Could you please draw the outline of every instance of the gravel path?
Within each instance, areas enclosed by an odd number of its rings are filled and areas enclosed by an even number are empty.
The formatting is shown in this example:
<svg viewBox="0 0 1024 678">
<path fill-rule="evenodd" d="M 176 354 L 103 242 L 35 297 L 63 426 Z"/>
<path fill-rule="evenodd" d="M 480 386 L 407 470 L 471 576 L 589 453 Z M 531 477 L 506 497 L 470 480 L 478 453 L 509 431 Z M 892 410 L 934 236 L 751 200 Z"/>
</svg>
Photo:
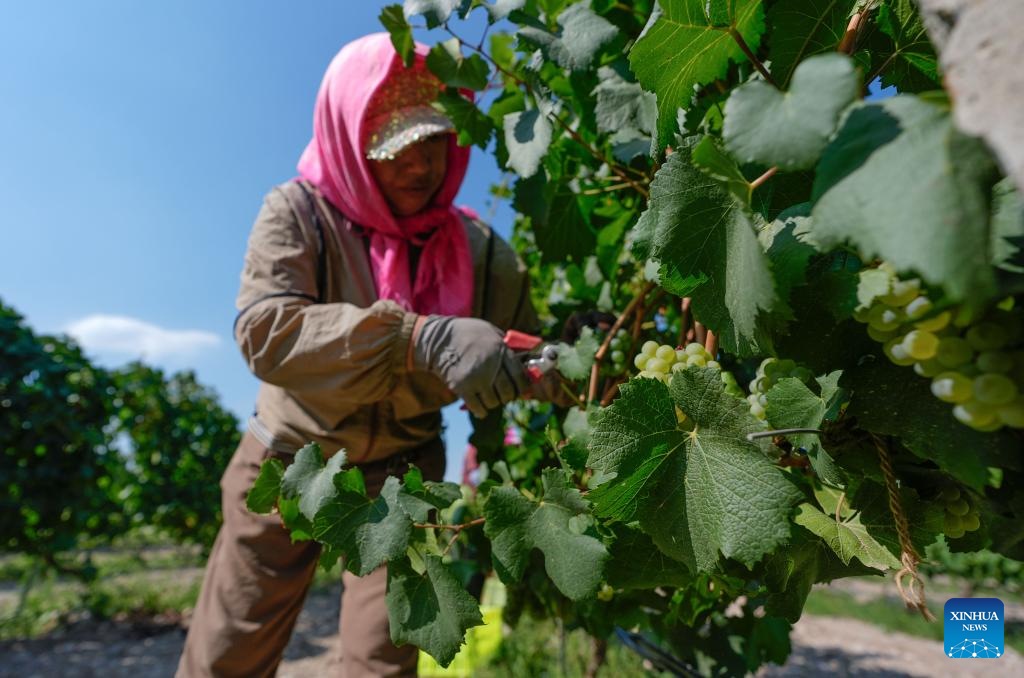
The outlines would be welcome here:
<svg viewBox="0 0 1024 678">
<path fill-rule="evenodd" d="M 1024 658 L 1011 649 L 999 660 L 966 661 L 946 658 L 940 642 L 889 632 L 856 620 L 805 615 L 793 630 L 793 655 L 784 667 L 767 667 L 757 674 L 761 678 L 793 678 L 808 676 L 891 678 L 937 676 L 995 677 L 1024 676 Z M 23 678 L 163 678 L 173 675 L 184 638 L 186 620 L 170 618 L 97 623 L 84 622 L 39 640 L 0 642 L 0 677 Z M 340 588 L 334 587 L 314 592 L 309 597 L 278 674 L 279 678 L 302 678 L 334 675 L 336 633 Z M 867 587 L 856 592 L 866 597 L 872 592 Z M 885 589 L 875 588 L 875 596 Z"/>
</svg>

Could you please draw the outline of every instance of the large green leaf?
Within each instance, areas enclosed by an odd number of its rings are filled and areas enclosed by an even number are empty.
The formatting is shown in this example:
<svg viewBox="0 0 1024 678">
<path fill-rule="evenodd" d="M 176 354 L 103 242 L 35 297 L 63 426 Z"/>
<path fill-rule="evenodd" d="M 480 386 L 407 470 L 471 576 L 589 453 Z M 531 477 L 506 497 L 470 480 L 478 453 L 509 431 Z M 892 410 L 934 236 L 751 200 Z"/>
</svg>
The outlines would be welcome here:
<svg viewBox="0 0 1024 678">
<path fill-rule="evenodd" d="M 791 207 L 783 212 L 770 224 L 759 232 L 758 237 L 770 260 L 778 298 L 772 316 L 778 320 L 790 320 L 794 318 L 791 301 L 793 290 L 807 283 L 807 275 L 810 262 L 817 252 L 809 237 L 809 221 L 810 204 L 801 203 Z"/>
<path fill-rule="evenodd" d="M 547 58 L 555 62 L 562 68 L 573 70 L 584 70 L 590 68 L 592 62 L 599 49 L 617 36 L 618 30 L 614 25 L 591 10 L 588 2 L 580 2 L 572 5 L 559 15 L 557 21 L 560 27 L 558 34 L 549 32 L 539 27 L 521 26 L 517 32 L 518 36 L 539 47 Z"/>
<path fill-rule="evenodd" d="M 660 0 L 662 11 L 631 49 L 629 58 L 632 69 L 643 87 L 657 95 L 658 107 L 658 142 L 660 148 L 669 142 L 676 122 L 678 109 L 689 105 L 695 86 L 709 83 L 726 75 L 730 61 L 744 61 L 746 57 L 731 33 L 735 31 L 751 49 L 756 51 L 764 26 L 764 15 L 761 0 L 735 0 L 708 3 L 704 0 Z"/>
<path fill-rule="evenodd" d="M 398 502 L 405 512 L 416 522 L 427 522 L 431 511 L 435 509 L 443 509 L 448 507 L 462 496 L 460 486 L 451 482 L 424 481 L 420 470 L 414 466 L 403 476 L 403 482 L 398 495 Z"/>
<path fill-rule="evenodd" d="M 855 561 L 845 565 L 828 546 L 801 527 L 795 527 L 792 542 L 771 556 L 765 566 L 765 579 L 769 592 L 765 607 L 767 614 L 785 618 L 792 623 L 797 622 L 802 613 L 806 599 L 814 584 L 828 582 L 838 578 L 877 573 L 877 571 L 863 566 Z"/>
<path fill-rule="evenodd" d="M 797 378 L 782 378 L 766 394 L 767 401 L 766 418 L 773 428 L 805 428 L 820 429 L 824 421 L 835 417 L 846 395 L 838 385 L 841 372 L 835 371 L 826 376 L 817 378 L 819 394 L 815 393 Z M 833 485 L 843 485 L 845 480 L 821 444 L 819 436 L 815 434 L 795 434 L 788 437 L 795 445 L 806 449 L 812 465 L 822 480 Z"/>
<path fill-rule="evenodd" d="M 447 21 L 453 12 L 466 2 L 466 0 L 405 0 L 403 9 L 405 18 L 421 15 L 425 17 L 431 26 L 437 26 Z"/>
<path fill-rule="evenodd" d="M 411 28 L 404 16 L 402 6 L 397 4 L 385 6 L 378 18 L 381 23 L 390 34 L 392 43 L 396 51 L 401 57 L 405 66 L 410 68 L 415 56 L 415 46 Z"/>
<path fill-rule="evenodd" d="M 767 12 L 768 23 L 771 27 L 769 58 L 773 77 L 782 88 L 787 88 L 796 66 L 807 57 L 816 54 L 835 51 L 845 34 L 849 19 L 857 0 L 779 0 Z"/>
<path fill-rule="evenodd" d="M 1005 270 L 1017 273 L 1024 273 L 1024 200 L 1015 188 L 1011 179 L 1007 177 L 997 183 L 993 190 L 991 249 L 991 256 L 994 264 Z"/>
<path fill-rule="evenodd" d="M 614 523 L 611 527 L 615 537 L 609 548 L 610 557 L 605 570 L 605 576 L 609 585 L 617 589 L 650 589 L 660 587 L 684 587 L 692 583 L 693 578 L 684 564 L 667 556 L 658 549 L 648 535 L 636 527 Z"/>
<path fill-rule="evenodd" d="M 559 469 L 545 469 L 543 473 L 543 495 L 536 501 L 527 498 L 516 488 L 503 485 L 492 490 L 484 505 L 485 533 L 492 541 L 492 556 L 496 571 L 504 582 L 511 583 L 521 580 L 532 549 L 536 548 L 543 553 L 546 572 L 559 590 L 574 601 L 593 595 L 602 579 L 603 566 L 608 555 L 604 544 L 586 531 L 591 507 L 571 484 L 566 473 Z"/>
<path fill-rule="evenodd" d="M 734 197 L 743 205 L 750 205 L 752 189 L 750 184 L 740 169 L 736 161 L 722 150 L 713 137 L 707 134 L 693 149 L 691 158 L 694 165 L 711 177 L 721 182 Z"/>
<path fill-rule="evenodd" d="M 692 296 L 695 317 L 720 334 L 724 348 L 732 353 L 748 354 L 756 351 L 756 323 L 759 313 L 774 308 L 776 297 L 767 257 L 756 236 L 751 215 L 726 190 L 717 179 L 702 172 L 691 164 L 688 150 L 684 147 L 673 153 L 659 170 L 652 184 L 650 204 L 638 222 L 634 253 L 640 259 L 654 259 L 662 264 L 661 285 L 679 296 Z"/>
<path fill-rule="evenodd" d="M 864 482 L 851 500 L 854 510 L 860 510 L 860 521 L 867 533 L 877 542 L 883 546 L 896 558 L 900 558 L 902 551 L 900 539 L 885 486 L 874 482 Z M 919 553 L 923 553 L 926 546 L 931 545 L 944 529 L 944 508 L 940 503 L 932 501 L 922 501 L 915 490 L 904 485 L 898 492 L 898 498 L 900 509 L 906 520 L 911 543 Z"/>
<path fill-rule="evenodd" d="M 783 93 L 764 81 L 757 80 L 746 83 L 735 90 L 726 102 L 723 134 L 727 148 L 741 163 L 754 162 L 787 170 L 807 169 L 814 166 L 835 130 L 840 113 L 859 96 L 859 77 L 852 61 L 845 55 L 832 53 L 811 57 L 797 67 L 788 92 Z"/>
<path fill-rule="evenodd" d="M 873 34 L 868 45 L 872 58 L 872 73 L 881 75 L 881 83 L 883 87 L 895 86 L 900 92 L 920 92 L 942 88 L 938 72 L 938 60 L 922 21 L 912 0 L 885 0 L 878 13 L 876 23 L 880 30 Z"/>
<path fill-rule="evenodd" d="M 580 380 L 588 378 L 600 344 L 591 327 L 584 327 L 578 340 L 572 345 L 560 342 L 558 351 L 557 368 L 559 373 L 566 378 L 572 380 Z"/>
<path fill-rule="evenodd" d="M 320 446 L 315 443 L 309 443 L 298 451 L 293 462 L 284 472 L 281 482 L 281 497 L 288 499 L 297 498 L 300 511 L 309 520 L 313 520 L 319 510 L 333 499 L 337 493 L 333 478 L 340 473 L 342 467 L 346 462 L 346 454 L 344 450 L 338 452 L 325 462 Z"/>
<path fill-rule="evenodd" d="M 551 124 L 539 109 L 526 110 L 506 114 L 503 119 L 504 136 L 509 155 L 507 166 L 522 177 L 527 178 L 533 176 L 540 166 L 540 162 L 546 153 L 551 142 L 552 134 Z"/>
<path fill-rule="evenodd" d="M 943 470 L 967 485 L 981 490 L 989 480 L 988 467 L 1019 467 L 1019 443 L 1013 434 L 1006 431 L 981 433 L 959 423 L 952 415 L 952 406 L 937 399 L 931 394 L 928 380 L 918 376 L 909 368 L 893 365 L 878 349 L 876 355 L 866 357 L 862 365 L 844 374 L 843 385 L 853 391 L 847 413 L 855 417 L 859 427 L 884 435 L 895 435 L 917 456 L 935 463 Z"/>
<path fill-rule="evenodd" d="M 443 83 L 451 87 L 478 90 L 484 89 L 488 83 L 489 73 L 489 68 L 486 61 L 478 54 L 472 54 L 467 57 L 462 54 L 460 43 L 456 37 L 446 41 L 437 43 L 430 51 L 426 58 L 426 65 Z"/>
<path fill-rule="evenodd" d="M 596 99 L 595 116 L 598 130 L 604 133 L 617 133 L 627 129 L 650 135 L 654 133 L 657 119 L 657 99 L 653 94 L 644 91 L 638 83 L 627 81 L 611 67 L 601 67 L 598 73 L 600 82 L 592 91 Z"/>
<path fill-rule="evenodd" d="M 930 283 L 943 286 L 955 300 L 969 297 L 982 304 L 995 289 L 989 249 L 989 200 L 995 167 L 983 143 L 956 131 L 948 112 L 912 96 L 897 96 L 881 102 L 861 104 L 851 109 L 836 136 L 823 155 L 815 181 L 812 229 L 815 240 L 825 248 L 850 241 L 868 259 L 877 257 L 889 261 L 899 270 L 914 270 Z"/>
<path fill-rule="evenodd" d="M 362 472 L 357 468 L 339 474 L 335 479 L 337 497 L 321 508 L 313 522 L 314 535 L 317 540 L 344 553 L 348 570 L 359 576 L 365 576 L 385 562 L 399 558 L 406 553 L 412 529 L 412 519 L 399 503 L 400 481 L 394 477 L 387 478 L 379 497 L 373 499 L 367 498 Z"/>
<path fill-rule="evenodd" d="M 388 563 L 388 582 L 386 598 L 391 638 L 396 645 L 412 644 L 428 653 L 443 666 L 448 666 L 460 649 L 467 629 L 484 623 L 477 603 L 439 557 L 430 555 L 425 558 L 425 570 L 422 574 L 415 571 L 405 557 Z"/>
<path fill-rule="evenodd" d="M 283 463 L 279 459 L 272 458 L 263 462 L 260 469 L 259 475 L 247 494 L 246 501 L 247 508 L 255 513 L 266 514 L 271 512 L 275 506 L 281 490 L 281 482 L 285 469 Z"/>
<path fill-rule="evenodd" d="M 440 93 L 436 104 L 455 126 L 459 145 L 464 146 L 473 144 L 485 150 L 490 140 L 494 125 L 490 117 L 479 110 L 475 104 L 454 90 L 446 90 Z"/>
<path fill-rule="evenodd" d="M 726 394 L 717 370 L 692 368 L 673 375 L 670 389 L 657 380 L 634 379 L 620 387 L 620 397 L 597 417 L 589 446 L 588 465 L 596 471 L 616 476 L 590 493 L 598 514 L 627 522 L 637 519 L 661 550 L 699 572 L 713 569 L 721 554 L 750 566 L 785 541 L 789 534 L 788 516 L 800 493 L 758 447 L 745 439 L 746 433 L 762 428 L 750 414 L 746 402 Z M 681 430 L 676 423 L 675 405 L 696 422 L 693 431 Z"/>
<path fill-rule="evenodd" d="M 855 557 L 865 565 L 880 570 L 900 568 L 900 561 L 869 534 L 857 515 L 847 520 L 837 521 L 834 516 L 828 516 L 811 504 L 806 503 L 799 506 L 794 521 L 822 538 L 846 565 Z"/>
</svg>

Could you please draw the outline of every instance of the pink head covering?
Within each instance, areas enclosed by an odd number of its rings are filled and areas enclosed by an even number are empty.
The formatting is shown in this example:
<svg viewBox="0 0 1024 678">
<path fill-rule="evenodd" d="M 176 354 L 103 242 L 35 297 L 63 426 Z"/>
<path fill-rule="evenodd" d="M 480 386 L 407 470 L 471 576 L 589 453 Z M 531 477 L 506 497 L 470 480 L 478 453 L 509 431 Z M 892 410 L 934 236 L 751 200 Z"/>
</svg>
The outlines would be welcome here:
<svg viewBox="0 0 1024 678">
<path fill-rule="evenodd" d="M 385 32 L 363 37 L 344 46 L 326 70 L 316 101 L 313 137 L 298 162 L 299 174 L 315 185 L 349 220 L 369 231 L 371 262 L 379 299 L 392 299 L 411 312 L 467 316 L 471 311 L 473 296 L 473 265 L 467 236 L 460 212 L 452 203 L 466 173 L 470 153 L 468 147 L 458 147 L 454 135 L 449 135 L 447 177 L 429 207 L 410 217 L 393 216 L 372 175 L 365 155 L 366 113 L 376 92 L 404 66 Z M 423 246 L 414 283 L 409 279 L 409 241 Z M 414 69 L 425 69 L 426 46 L 417 43 Z"/>
</svg>

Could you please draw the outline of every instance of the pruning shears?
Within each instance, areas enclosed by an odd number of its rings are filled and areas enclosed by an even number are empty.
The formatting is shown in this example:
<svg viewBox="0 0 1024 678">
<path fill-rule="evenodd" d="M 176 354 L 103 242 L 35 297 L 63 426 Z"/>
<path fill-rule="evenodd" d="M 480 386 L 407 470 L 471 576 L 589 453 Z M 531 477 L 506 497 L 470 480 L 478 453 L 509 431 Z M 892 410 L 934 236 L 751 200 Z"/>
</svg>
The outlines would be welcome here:
<svg viewBox="0 0 1024 678">
<path fill-rule="evenodd" d="M 545 374 L 556 368 L 559 351 L 557 346 L 553 344 L 543 344 L 543 339 L 539 337 L 514 330 L 508 330 L 504 336 L 504 343 L 515 352 L 527 352 L 532 353 L 541 347 L 535 356 L 528 359 L 525 364 L 527 374 L 532 383 L 537 383 L 543 378 Z"/>
</svg>

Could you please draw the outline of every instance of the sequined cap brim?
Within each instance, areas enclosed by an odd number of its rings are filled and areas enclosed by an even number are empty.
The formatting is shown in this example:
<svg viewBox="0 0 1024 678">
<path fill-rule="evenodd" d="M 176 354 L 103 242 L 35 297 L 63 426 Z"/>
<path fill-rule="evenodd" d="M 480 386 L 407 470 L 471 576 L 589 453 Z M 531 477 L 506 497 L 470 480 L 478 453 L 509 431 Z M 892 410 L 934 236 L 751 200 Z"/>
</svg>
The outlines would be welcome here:
<svg viewBox="0 0 1024 678">
<path fill-rule="evenodd" d="M 367 139 L 366 158 L 373 160 L 392 160 L 404 149 L 410 145 L 437 134 L 454 132 L 454 126 L 448 118 L 431 106 L 416 106 L 395 111 L 389 114 L 387 120 L 375 126 L 377 130 Z"/>
</svg>

